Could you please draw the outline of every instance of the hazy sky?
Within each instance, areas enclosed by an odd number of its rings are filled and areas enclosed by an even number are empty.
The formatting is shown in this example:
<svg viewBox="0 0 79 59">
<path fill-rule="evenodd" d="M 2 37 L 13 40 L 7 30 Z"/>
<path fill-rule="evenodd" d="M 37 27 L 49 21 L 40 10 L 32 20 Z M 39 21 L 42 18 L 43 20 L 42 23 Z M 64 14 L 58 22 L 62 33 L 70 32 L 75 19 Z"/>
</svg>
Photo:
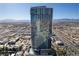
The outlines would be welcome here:
<svg viewBox="0 0 79 59">
<path fill-rule="evenodd" d="M 48 3 L 39 4 L 41 3 L 37 4 L 39 3 L 34 3 L 30 4 L 32 3 L 28 4 L 30 3 L 26 3 L 12 4 L 13 3 L 7 4 L 8 3 L 4 4 L 1 4 L 0 2 L 0 20 L 5 19 L 9 19 L 22 20 L 23 18 L 23 20 L 27 19 L 25 20 L 30 20 L 30 8 L 36 6 L 46 6 L 52 8 L 53 8 L 53 18 L 56 19 L 66 18 L 70 18 L 71 19 L 72 18 L 79 19 L 79 4 L 56 4 L 50 3 L 52 4 Z"/>
</svg>

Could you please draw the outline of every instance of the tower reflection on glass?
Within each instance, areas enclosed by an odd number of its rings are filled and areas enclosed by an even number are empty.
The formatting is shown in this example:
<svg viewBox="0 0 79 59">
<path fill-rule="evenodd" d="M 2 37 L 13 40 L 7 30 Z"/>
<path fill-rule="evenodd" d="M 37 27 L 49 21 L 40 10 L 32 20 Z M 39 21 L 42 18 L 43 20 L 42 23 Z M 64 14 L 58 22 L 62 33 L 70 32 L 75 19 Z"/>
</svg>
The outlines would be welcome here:
<svg viewBox="0 0 79 59">
<path fill-rule="evenodd" d="M 30 11 L 31 11 L 31 33 L 32 43 L 32 47 L 36 55 L 49 55 L 50 54 L 51 46 L 51 42 L 50 37 L 52 33 L 52 8 L 48 8 L 45 6 L 39 6 L 37 7 L 32 7 Z"/>
</svg>

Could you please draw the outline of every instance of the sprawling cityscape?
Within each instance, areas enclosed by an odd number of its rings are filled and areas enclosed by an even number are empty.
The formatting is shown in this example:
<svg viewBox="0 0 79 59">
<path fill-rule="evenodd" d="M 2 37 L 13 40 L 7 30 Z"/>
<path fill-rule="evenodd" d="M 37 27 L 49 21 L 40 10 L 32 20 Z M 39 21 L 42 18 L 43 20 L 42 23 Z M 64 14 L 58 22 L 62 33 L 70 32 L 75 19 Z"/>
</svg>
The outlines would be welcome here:
<svg viewBox="0 0 79 59">
<path fill-rule="evenodd" d="M 29 17 L 31 21 L 18 21 L 6 20 L 8 19 L 1 21 L 0 22 L 0 56 L 40 56 L 38 55 L 43 56 L 48 56 L 46 55 L 51 56 L 79 56 L 79 23 L 79 19 L 61 19 L 62 20 L 64 21 L 59 21 L 60 19 L 56 19 L 58 20 L 57 22 L 54 18 L 54 7 L 55 9 L 54 5 L 52 8 L 49 4 L 49 6 L 45 5 L 41 5 L 37 4 L 39 5 L 35 5 L 29 9 L 30 11 L 30 17 Z M 72 6 L 75 5 L 74 3 Z M 20 6 L 19 6 L 17 7 L 22 7 Z M 60 6 L 59 3 L 58 5 Z M 71 3 L 70 6 L 71 8 Z M 25 17 L 27 18 L 26 15 Z M 63 5 L 62 3 L 61 5 Z M 67 5 L 69 5 L 68 3 Z M 62 17 L 64 17 L 63 15 Z M 69 20 L 71 21 L 68 21 Z"/>
</svg>

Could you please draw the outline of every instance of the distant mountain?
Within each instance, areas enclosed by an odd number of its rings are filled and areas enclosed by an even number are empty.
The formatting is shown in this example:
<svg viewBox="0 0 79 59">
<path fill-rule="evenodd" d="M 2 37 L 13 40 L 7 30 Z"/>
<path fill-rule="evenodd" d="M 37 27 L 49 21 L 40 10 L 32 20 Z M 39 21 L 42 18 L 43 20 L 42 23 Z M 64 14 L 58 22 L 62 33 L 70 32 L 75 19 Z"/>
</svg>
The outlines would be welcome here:
<svg viewBox="0 0 79 59">
<path fill-rule="evenodd" d="M 30 23 L 32 21 L 28 20 L 21 20 L 9 19 L 2 19 L 4 20 L 0 20 L 0 23 Z M 62 19 L 54 19 L 53 22 L 79 22 L 79 19 L 69 19 L 66 18 Z"/>
<path fill-rule="evenodd" d="M 8 19 L 3 19 L 5 20 L 0 20 L 0 23 L 10 23 L 19 22 L 17 23 L 22 22 L 30 22 L 30 20 L 20 20 Z"/>
<path fill-rule="evenodd" d="M 57 22 L 79 22 L 79 19 L 68 19 L 64 18 L 66 19 L 55 19 L 52 21 Z"/>
</svg>

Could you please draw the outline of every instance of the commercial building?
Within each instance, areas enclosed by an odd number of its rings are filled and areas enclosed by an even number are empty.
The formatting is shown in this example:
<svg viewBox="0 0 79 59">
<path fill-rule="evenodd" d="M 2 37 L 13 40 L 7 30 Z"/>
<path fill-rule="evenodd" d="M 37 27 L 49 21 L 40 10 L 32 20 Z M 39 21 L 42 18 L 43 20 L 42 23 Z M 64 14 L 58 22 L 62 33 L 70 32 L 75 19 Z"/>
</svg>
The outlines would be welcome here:
<svg viewBox="0 0 79 59">
<path fill-rule="evenodd" d="M 32 43 L 32 47 L 34 50 L 35 54 L 40 55 L 49 55 L 50 54 L 51 44 L 50 36 L 52 35 L 52 15 L 53 11 L 52 8 L 48 8 L 45 6 L 40 6 L 36 7 L 32 7 L 30 11 L 31 13 L 31 33 Z"/>
</svg>

